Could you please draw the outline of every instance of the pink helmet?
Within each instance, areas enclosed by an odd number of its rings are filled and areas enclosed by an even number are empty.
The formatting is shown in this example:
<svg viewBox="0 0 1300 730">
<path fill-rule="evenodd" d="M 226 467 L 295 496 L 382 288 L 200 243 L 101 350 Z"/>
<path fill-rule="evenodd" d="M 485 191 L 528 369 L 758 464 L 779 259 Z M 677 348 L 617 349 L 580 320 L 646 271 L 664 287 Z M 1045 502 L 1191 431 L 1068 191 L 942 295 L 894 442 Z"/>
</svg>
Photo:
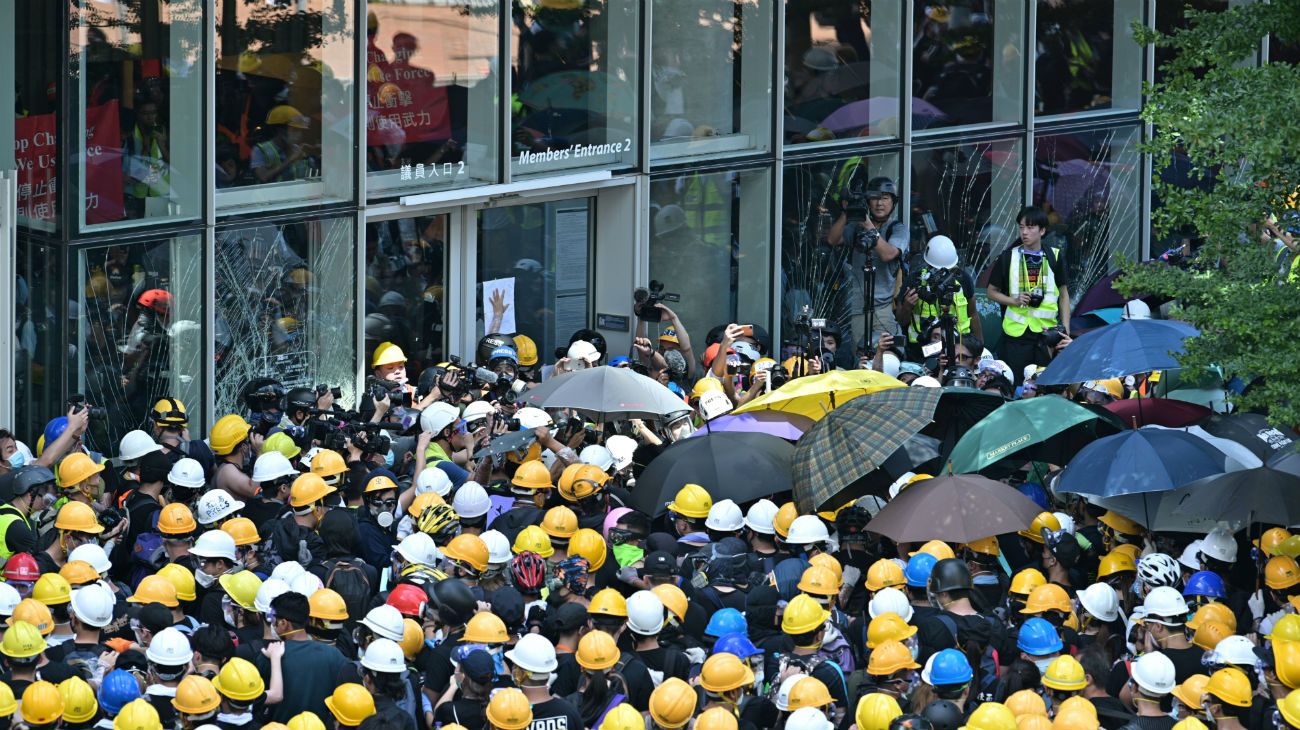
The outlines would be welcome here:
<svg viewBox="0 0 1300 730">
<path fill-rule="evenodd" d="M 609 511 L 603 524 L 602 533 L 608 543 L 610 529 L 617 524 L 620 518 L 624 515 L 633 511 L 631 508 L 621 507 Z"/>
</svg>

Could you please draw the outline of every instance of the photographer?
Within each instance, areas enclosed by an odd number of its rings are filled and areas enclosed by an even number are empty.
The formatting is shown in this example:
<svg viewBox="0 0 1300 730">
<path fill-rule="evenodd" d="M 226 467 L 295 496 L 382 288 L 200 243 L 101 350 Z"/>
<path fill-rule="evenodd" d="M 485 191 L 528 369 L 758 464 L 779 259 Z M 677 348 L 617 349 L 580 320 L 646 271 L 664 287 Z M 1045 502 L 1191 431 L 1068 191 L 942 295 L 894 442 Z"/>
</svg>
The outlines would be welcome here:
<svg viewBox="0 0 1300 730">
<path fill-rule="evenodd" d="M 1042 240 L 1049 224 L 1048 213 L 1034 206 L 1023 207 L 1017 217 L 1021 245 L 1010 248 L 993 264 L 987 288 L 988 297 L 1003 306 L 1003 336 L 1000 347 L 1002 357 L 1016 376 L 1018 385 L 1022 380 L 1025 366 L 1033 364 L 1046 365 L 1054 353 L 1070 343 L 1069 330 L 1071 307 L 1068 289 L 1069 275 L 1065 260 L 1056 249 L 1042 247 Z"/>
<path fill-rule="evenodd" d="M 657 298 L 651 298 L 647 289 L 647 295 L 640 300 L 642 289 L 634 293 L 634 309 L 638 314 L 634 342 L 649 341 L 648 326 L 652 316 L 651 309 L 658 310 L 658 323 L 668 323 L 660 331 L 658 336 L 659 352 L 647 352 L 638 346 L 637 350 L 640 362 L 647 367 L 653 377 L 666 368 L 667 364 L 662 353 L 669 350 L 678 350 L 686 362 L 686 380 L 694 379 L 695 367 L 694 356 L 689 335 L 677 314 Z M 662 297 L 662 284 L 659 288 Z"/>
<path fill-rule="evenodd" d="M 924 323 L 938 318 L 946 307 L 955 318 L 955 332 L 960 335 L 972 335 L 983 341 L 982 328 L 976 307 L 974 281 L 967 271 L 959 267 L 959 260 L 955 245 L 948 236 L 939 235 L 930 239 L 924 255 L 924 265 L 910 274 L 897 303 L 897 320 L 907 323 L 907 354 L 909 359 L 922 360 L 923 356 L 920 349 L 929 340 L 922 337 Z"/>
<path fill-rule="evenodd" d="M 898 333 L 899 329 L 893 310 L 893 302 L 902 263 L 902 252 L 908 248 L 910 237 L 907 224 L 896 216 L 898 193 L 896 184 L 889 177 L 873 177 L 862 187 L 858 168 L 854 170 L 844 192 L 843 203 L 832 202 L 840 211 L 827 236 L 827 243 L 834 247 L 845 245 L 851 246 L 849 279 L 853 293 L 851 303 L 853 336 L 849 340 L 872 339 L 876 332 Z M 864 297 L 862 275 L 869 256 L 874 269 L 874 285 L 872 331 L 867 333 L 863 303 Z"/>
</svg>

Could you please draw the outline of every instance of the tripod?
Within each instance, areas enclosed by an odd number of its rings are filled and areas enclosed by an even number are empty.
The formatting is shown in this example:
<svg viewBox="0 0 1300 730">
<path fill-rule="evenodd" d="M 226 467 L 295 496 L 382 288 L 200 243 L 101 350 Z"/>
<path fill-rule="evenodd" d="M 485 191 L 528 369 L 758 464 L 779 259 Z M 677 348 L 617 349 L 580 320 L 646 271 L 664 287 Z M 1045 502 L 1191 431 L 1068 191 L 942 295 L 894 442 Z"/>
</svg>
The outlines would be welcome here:
<svg viewBox="0 0 1300 730">
<path fill-rule="evenodd" d="M 941 311 L 939 322 L 942 333 L 943 353 L 946 359 L 948 371 L 951 372 L 956 366 L 956 343 L 957 339 L 956 326 L 956 318 L 951 312 L 952 300 L 950 295 L 941 298 Z M 940 369 L 936 374 L 942 382 L 946 374 Z"/>
</svg>

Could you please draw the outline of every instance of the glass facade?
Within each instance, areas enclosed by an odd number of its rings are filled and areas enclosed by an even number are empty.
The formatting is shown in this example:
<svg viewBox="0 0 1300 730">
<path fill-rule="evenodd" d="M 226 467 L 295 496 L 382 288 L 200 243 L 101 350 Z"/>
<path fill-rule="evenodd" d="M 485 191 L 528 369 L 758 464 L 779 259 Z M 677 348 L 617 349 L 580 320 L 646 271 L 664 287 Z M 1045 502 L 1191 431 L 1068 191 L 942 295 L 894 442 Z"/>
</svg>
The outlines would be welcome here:
<svg viewBox="0 0 1300 730">
<path fill-rule="evenodd" d="M 916 3 L 913 18 L 911 101 L 913 130 L 997 122 L 1019 122 L 1022 115 L 1023 72 L 1027 47 L 1024 34 L 1025 3 L 1018 0 L 972 0 L 963 3 L 932 4 Z"/>
<path fill-rule="evenodd" d="M 59 247 L 24 235 L 19 237 L 15 260 L 16 278 L 13 289 L 15 319 L 14 338 L 15 381 L 13 385 L 16 417 L 14 427 L 16 433 L 28 435 L 33 441 L 54 414 L 63 415 L 63 387 L 67 362 L 79 349 L 72 339 L 70 321 L 76 317 L 78 310 L 65 307 L 63 258 Z"/>
<path fill-rule="evenodd" d="M 1016 238 L 1015 214 L 1022 205 L 1023 151 L 1018 138 L 980 143 L 962 143 L 917 149 L 912 156 L 911 220 L 912 224 L 912 255 L 922 254 L 929 237 L 943 233 L 955 242 L 962 264 L 976 272 L 981 271 Z"/>
<path fill-rule="evenodd" d="M 1038 0 L 1036 25 L 1035 84 L 1035 111 L 1039 116 L 1111 109 L 1136 109 L 1141 102 L 1142 60 L 1141 50 L 1132 39 L 1132 24 L 1144 18 L 1145 3 L 1141 0 Z"/>
<path fill-rule="evenodd" d="M 364 361 L 369 363 L 376 346 L 383 342 L 392 342 L 400 346 L 408 358 L 407 376 L 414 381 L 426 365 L 446 360 L 446 263 L 448 243 L 450 239 L 450 215 L 443 214 L 374 222 L 366 225 L 365 258 L 365 340 Z"/>
</svg>

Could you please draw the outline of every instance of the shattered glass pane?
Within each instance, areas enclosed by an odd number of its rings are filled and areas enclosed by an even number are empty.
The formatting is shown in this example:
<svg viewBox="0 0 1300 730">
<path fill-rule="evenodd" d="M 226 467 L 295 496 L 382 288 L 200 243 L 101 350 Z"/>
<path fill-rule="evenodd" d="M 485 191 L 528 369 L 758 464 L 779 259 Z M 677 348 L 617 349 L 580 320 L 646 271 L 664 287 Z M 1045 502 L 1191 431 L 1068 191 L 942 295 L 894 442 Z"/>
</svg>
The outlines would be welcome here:
<svg viewBox="0 0 1300 730">
<path fill-rule="evenodd" d="M 252 378 L 264 376 L 277 378 L 286 388 L 324 384 L 342 387 L 343 402 L 352 402 L 356 384 L 355 301 L 355 256 L 353 222 L 349 217 L 278 225 L 266 224 L 217 231 L 215 251 L 215 281 L 217 309 L 215 315 L 216 413 L 242 413 L 240 390 Z"/>
<path fill-rule="evenodd" d="M 84 394 L 88 403 L 106 409 L 106 419 L 91 421 L 89 440 L 97 450 L 115 453 L 118 442 L 128 430 L 148 428 L 147 416 L 154 403 L 165 396 L 182 401 L 193 424 L 206 424 L 203 409 L 203 274 L 202 235 L 191 235 L 156 241 L 90 248 L 77 251 L 77 268 L 71 280 L 78 307 L 72 314 L 78 325 L 73 393 Z"/>
<path fill-rule="evenodd" d="M 12 426 L 17 437 L 35 451 L 38 438 L 49 419 L 66 414 L 62 400 L 62 386 L 69 352 L 75 352 L 75 345 L 65 345 L 71 338 L 61 314 L 63 307 L 64 258 L 62 249 L 42 245 L 31 236 L 20 232 L 17 239 L 16 254 L 16 280 L 11 295 L 15 306 L 14 337 L 14 384 L 16 418 Z M 1 429 L 11 424 L 0 424 Z"/>
<path fill-rule="evenodd" d="M 445 339 L 446 283 L 445 278 L 446 244 L 449 235 L 450 215 L 443 214 L 369 223 L 366 227 L 366 308 L 364 362 L 369 365 L 374 349 L 382 342 L 392 342 L 401 347 L 407 358 L 407 375 L 411 382 L 416 382 L 425 366 L 445 361 Z"/>
</svg>

